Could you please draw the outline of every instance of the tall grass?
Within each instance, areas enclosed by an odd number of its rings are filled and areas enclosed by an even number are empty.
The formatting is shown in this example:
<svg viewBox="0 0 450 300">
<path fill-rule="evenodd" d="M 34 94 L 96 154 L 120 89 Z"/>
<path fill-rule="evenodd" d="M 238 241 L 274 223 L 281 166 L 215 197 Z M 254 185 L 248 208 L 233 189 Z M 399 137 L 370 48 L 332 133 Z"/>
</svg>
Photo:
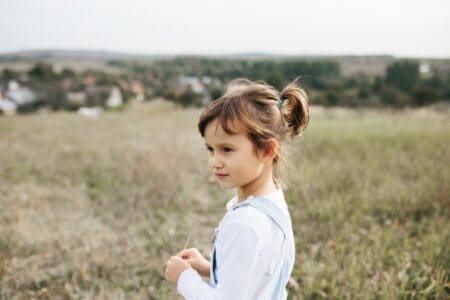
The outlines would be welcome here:
<svg viewBox="0 0 450 300">
<path fill-rule="evenodd" d="M 198 247 L 205 255 L 209 252 L 211 232 L 225 212 L 225 204 L 231 194 L 222 190 L 209 179 L 206 151 L 195 127 L 200 110 L 182 110 L 159 101 L 129 109 L 122 113 L 107 113 L 96 119 L 87 119 L 75 114 L 61 113 L 0 118 L 0 299 L 177 299 L 176 288 L 164 281 L 163 271 L 165 260 L 182 248 L 187 236 L 191 236 L 191 245 Z M 449 297 L 450 243 L 450 152 L 448 148 L 450 129 L 448 113 L 429 113 L 374 111 L 313 111 L 310 124 L 302 139 L 290 143 L 290 183 L 284 190 L 293 218 L 296 239 L 297 259 L 289 289 L 289 299 L 445 299 Z"/>
</svg>

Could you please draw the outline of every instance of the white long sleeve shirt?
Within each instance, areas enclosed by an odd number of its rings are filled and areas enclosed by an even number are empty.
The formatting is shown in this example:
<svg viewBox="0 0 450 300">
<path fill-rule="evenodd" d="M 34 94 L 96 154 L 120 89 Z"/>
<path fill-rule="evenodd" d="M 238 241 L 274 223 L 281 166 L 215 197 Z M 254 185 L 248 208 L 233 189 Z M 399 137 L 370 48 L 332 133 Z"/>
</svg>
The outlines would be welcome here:
<svg viewBox="0 0 450 300">
<path fill-rule="evenodd" d="M 244 206 L 234 210 L 232 209 L 239 204 L 234 196 L 226 205 L 227 212 L 219 224 L 216 239 L 217 287 L 213 288 L 201 278 L 199 274 L 193 269 L 188 269 L 182 272 L 177 283 L 177 290 L 186 300 L 245 299 L 270 299 L 283 262 L 283 234 L 281 230 L 270 217 L 252 206 Z M 263 196 L 276 205 L 288 216 L 289 212 L 281 189 L 277 189 L 274 193 Z"/>
</svg>

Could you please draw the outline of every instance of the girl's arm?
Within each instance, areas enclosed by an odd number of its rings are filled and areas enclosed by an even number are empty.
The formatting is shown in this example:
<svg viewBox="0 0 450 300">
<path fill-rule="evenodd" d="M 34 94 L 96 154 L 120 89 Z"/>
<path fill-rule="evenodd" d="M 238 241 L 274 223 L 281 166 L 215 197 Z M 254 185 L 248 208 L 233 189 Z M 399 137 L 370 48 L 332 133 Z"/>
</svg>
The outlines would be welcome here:
<svg viewBox="0 0 450 300">
<path fill-rule="evenodd" d="M 201 279 L 200 275 L 193 269 L 185 270 L 180 276 L 177 284 L 177 288 L 180 294 L 184 296 L 186 300 L 199 300 L 206 299 L 210 300 L 219 299 L 251 299 L 257 294 L 266 271 L 265 261 L 261 247 L 261 241 L 255 230 L 246 224 L 241 222 L 236 222 L 225 225 L 221 230 L 221 236 L 216 253 L 220 266 L 217 271 L 218 284 L 215 289 Z"/>
</svg>

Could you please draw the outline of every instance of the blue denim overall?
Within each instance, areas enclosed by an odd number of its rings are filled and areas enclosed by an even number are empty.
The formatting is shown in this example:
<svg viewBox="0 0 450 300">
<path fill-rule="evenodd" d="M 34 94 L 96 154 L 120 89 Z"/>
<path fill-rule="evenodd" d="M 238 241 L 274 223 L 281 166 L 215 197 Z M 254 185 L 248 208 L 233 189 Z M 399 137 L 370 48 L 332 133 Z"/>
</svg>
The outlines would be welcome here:
<svg viewBox="0 0 450 300">
<path fill-rule="evenodd" d="M 295 247 L 291 219 L 284 214 L 279 207 L 278 207 L 269 200 L 262 197 L 256 197 L 250 196 L 249 198 L 240 204 L 233 208 L 233 210 L 243 206 L 247 206 L 249 205 L 268 215 L 279 227 L 283 232 L 285 248 L 284 249 L 284 261 L 280 273 L 273 276 L 278 276 L 277 282 L 272 293 L 271 300 L 275 300 L 286 299 L 287 297 L 286 285 L 288 281 L 294 265 L 295 259 Z M 210 286 L 216 288 L 218 283 L 216 271 L 217 267 L 215 243 L 215 238 L 217 234 L 217 228 L 212 242 L 210 276 Z"/>
</svg>

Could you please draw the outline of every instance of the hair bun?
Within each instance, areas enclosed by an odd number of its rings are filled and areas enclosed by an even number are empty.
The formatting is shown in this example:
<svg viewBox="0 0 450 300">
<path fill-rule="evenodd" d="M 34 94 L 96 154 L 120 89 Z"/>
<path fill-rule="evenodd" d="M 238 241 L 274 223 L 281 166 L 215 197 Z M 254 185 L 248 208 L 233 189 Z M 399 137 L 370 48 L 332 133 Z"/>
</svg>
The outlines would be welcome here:
<svg viewBox="0 0 450 300">
<path fill-rule="evenodd" d="M 293 137 L 300 135 L 308 125 L 309 119 L 308 96 L 306 92 L 297 82 L 297 80 L 295 80 L 289 84 L 281 91 L 280 98 L 283 103 L 282 108 L 282 112 L 285 122 L 287 125 L 286 131 Z"/>
</svg>

